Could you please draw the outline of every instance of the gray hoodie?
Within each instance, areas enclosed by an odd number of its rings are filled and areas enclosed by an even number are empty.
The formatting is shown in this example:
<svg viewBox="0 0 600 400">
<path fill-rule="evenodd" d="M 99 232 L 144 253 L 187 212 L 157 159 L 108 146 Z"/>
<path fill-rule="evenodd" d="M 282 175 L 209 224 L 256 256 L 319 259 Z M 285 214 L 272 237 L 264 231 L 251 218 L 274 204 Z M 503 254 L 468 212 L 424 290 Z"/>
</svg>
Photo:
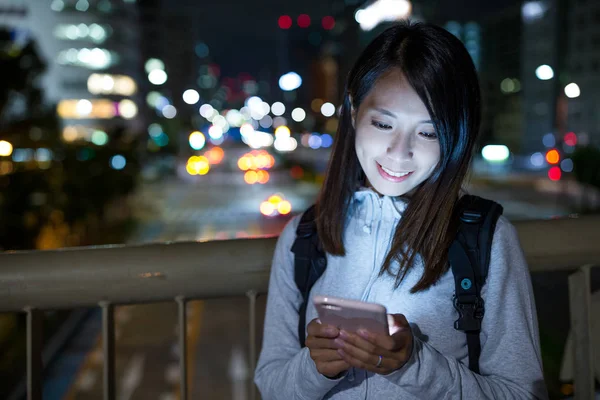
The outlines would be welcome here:
<svg viewBox="0 0 600 400">
<path fill-rule="evenodd" d="M 394 289 L 394 277 L 387 275 L 377 276 L 388 250 L 395 228 L 405 208 L 404 200 L 379 195 L 367 188 L 355 192 L 348 215 L 344 237 L 345 257 L 327 255 L 327 269 L 311 290 L 311 295 L 320 294 L 378 303 L 385 305 L 389 313 L 403 313 L 411 325 L 414 336 L 414 345 L 411 358 L 402 368 L 385 376 L 352 368 L 340 379 L 329 379 L 318 372 L 307 348 L 300 348 L 297 331 L 298 311 L 303 298 L 294 283 L 294 256 L 291 250 L 300 216 L 296 216 L 287 224 L 278 240 L 271 270 L 262 349 L 255 374 L 255 381 L 264 399 L 349 399 L 547 399 L 547 393 L 543 379 L 537 320 L 530 276 L 514 227 L 503 216 L 499 219 L 494 234 L 489 272 L 486 284 L 482 290 L 485 308 L 481 334 L 480 375 L 468 369 L 468 354 L 465 334 L 454 329 L 453 325 L 458 316 L 453 306 L 454 282 L 451 270 L 444 274 L 439 282 L 427 290 L 411 295 L 409 291 L 423 274 L 423 263 L 419 257 L 399 288 Z M 306 324 L 318 316 L 311 301 L 306 314 Z"/>
</svg>

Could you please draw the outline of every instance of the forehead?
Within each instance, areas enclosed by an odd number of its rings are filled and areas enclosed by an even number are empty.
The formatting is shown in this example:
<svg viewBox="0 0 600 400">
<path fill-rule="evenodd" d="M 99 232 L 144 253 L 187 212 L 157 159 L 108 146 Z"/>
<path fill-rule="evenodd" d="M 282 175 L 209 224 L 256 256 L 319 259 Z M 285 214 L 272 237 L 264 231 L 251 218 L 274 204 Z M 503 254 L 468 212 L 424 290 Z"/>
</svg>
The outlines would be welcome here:
<svg viewBox="0 0 600 400">
<path fill-rule="evenodd" d="M 376 82 L 374 86 L 365 99 L 363 103 L 365 109 L 376 108 L 383 108 L 393 112 L 407 114 L 414 114 L 415 116 L 430 117 L 425 105 L 416 92 L 409 83 L 401 69 L 395 68 L 390 71 L 382 75 Z"/>
</svg>

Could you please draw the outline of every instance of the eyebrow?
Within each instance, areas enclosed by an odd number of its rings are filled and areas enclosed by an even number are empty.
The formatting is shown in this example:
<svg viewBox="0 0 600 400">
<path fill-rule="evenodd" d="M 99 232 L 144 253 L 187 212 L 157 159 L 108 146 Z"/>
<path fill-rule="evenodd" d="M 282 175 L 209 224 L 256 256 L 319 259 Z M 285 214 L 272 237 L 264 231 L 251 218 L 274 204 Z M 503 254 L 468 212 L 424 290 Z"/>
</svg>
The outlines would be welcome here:
<svg viewBox="0 0 600 400">
<path fill-rule="evenodd" d="M 373 107 L 372 109 L 381 113 L 385 115 L 389 116 L 393 118 L 396 118 L 396 115 L 390 111 L 386 109 L 377 107 Z M 420 123 L 428 123 L 433 124 L 433 122 L 430 118 L 429 120 L 424 120 L 418 122 Z"/>
</svg>

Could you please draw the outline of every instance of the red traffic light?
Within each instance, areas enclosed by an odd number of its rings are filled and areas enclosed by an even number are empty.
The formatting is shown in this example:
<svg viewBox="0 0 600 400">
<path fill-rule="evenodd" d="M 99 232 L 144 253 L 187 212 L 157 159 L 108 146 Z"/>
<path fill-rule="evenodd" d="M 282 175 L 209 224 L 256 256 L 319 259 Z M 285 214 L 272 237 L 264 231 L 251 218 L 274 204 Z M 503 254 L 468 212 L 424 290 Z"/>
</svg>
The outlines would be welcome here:
<svg viewBox="0 0 600 400">
<path fill-rule="evenodd" d="M 297 21 L 298 26 L 302 28 L 307 28 L 310 26 L 311 22 L 310 16 L 306 14 L 302 14 L 298 16 Z"/>
<path fill-rule="evenodd" d="M 333 17 L 329 16 L 326 16 L 322 18 L 322 25 L 325 30 L 330 30 L 334 28 L 335 26 L 335 20 Z"/>
<path fill-rule="evenodd" d="M 287 29 L 291 28 L 292 24 L 292 19 L 290 16 L 286 15 L 283 15 L 279 17 L 278 22 L 279 28 L 283 29 Z"/>
</svg>

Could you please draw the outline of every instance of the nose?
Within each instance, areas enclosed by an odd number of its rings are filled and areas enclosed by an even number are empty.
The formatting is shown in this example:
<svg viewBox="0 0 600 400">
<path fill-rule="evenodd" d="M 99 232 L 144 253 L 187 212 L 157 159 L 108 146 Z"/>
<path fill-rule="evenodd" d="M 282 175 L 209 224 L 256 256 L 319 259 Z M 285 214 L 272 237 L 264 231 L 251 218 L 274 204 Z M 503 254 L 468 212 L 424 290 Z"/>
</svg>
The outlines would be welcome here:
<svg viewBox="0 0 600 400">
<path fill-rule="evenodd" d="M 386 152 L 389 158 L 398 161 L 411 160 L 413 157 L 413 140 L 412 135 L 403 133 L 397 133 L 389 143 Z"/>
</svg>

